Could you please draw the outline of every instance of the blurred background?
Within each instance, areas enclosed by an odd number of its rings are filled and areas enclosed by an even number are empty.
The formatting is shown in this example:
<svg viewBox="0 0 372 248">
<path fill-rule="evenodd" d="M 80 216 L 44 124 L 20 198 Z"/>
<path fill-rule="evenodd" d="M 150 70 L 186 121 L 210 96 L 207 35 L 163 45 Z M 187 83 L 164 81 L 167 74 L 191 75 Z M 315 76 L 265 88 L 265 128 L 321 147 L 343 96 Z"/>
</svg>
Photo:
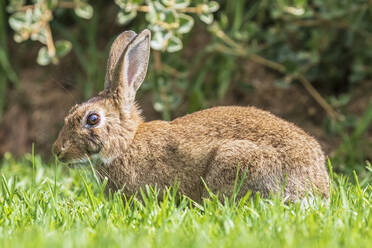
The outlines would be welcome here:
<svg viewBox="0 0 372 248">
<path fill-rule="evenodd" d="M 30 152 L 33 143 L 37 154 L 41 154 L 46 159 L 51 159 L 51 145 L 63 123 L 63 118 L 71 106 L 87 99 L 103 89 L 106 61 L 111 43 L 120 32 L 128 30 L 139 32 L 146 27 L 152 31 L 152 52 L 148 75 L 137 97 L 147 120 L 159 119 L 170 120 L 179 116 L 212 106 L 223 105 L 252 105 L 269 111 L 285 119 L 293 122 L 318 139 L 338 172 L 349 173 L 355 170 L 362 176 L 372 156 L 372 0 L 223 0 L 219 1 L 197 0 L 105 0 L 33 0 L 0 0 L 0 160 L 6 153 L 19 158 Z"/>
</svg>

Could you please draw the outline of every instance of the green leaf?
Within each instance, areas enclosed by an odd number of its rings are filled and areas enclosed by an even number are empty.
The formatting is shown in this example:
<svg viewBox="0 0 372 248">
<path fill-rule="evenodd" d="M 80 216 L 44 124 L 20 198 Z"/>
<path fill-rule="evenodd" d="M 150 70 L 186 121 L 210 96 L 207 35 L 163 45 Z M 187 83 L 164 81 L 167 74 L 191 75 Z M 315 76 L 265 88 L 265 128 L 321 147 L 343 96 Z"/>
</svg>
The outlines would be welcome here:
<svg viewBox="0 0 372 248">
<path fill-rule="evenodd" d="M 213 22 L 213 15 L 209 13 L 204 13 L 199 15 L 200 20 L 209 25 L 210 24 Z"/>
<path fill-rule="evenodd" d="M 181 39 L 176 36 L 172 35 L 168 40 L 167 49 L 168 52 L 173 53 L 171 52 L 176 52 L 182 49 L 183 47 Z"/>
<path fill-rule="evenodd" d="M 124 9 L 126 6 L 128 2 L 128 0 L 115 0 L 115 3 L 122 9 Z"/>
<path fill-rule="evenodd" d="M 219 18 L 219 22 L 220 26 L 222 29 L 226 29 L 227 28 L 229 24 L 229 20 L 226 14 L 225 13 L 221 13 L 223 14 L 220 14 Z"/>
<path fill-rule="evenodd" d="M 162 0 L 162 2 L 165 6 L 177 9 L 184 8 L 188 7 L 190 3 L 190 0 Z"/>
<path fill-rule="evenodd" d="M 163 50 L 165 48 L 167 41 L 167 36 L 169 36 L 170 35 L 163 33 L 165 32 L 157 31 L 159 32 L 154 32 L 154 36 L 153 34 L 151 42 L 151 47 L 156 50 Z"/>
<path fill-rule="evenodd" d="M 164 104 L 160 101 L 155 101 L 153 105 L 154 109 L 159 112 L 161 112 L 165 109 Z"/>
<path fill-rule="evenodd" d="M 138 5 L 142 4 L 144 1 L 145 0 L 131 0 L 132 3 Z"/>
<path fill-rule="evenodd" d="M 26 0 L 13 0 L 9 1 L 9 3 L 7 7 L 7 11 L 9 12 L 13 12 L 17 10 L 17 9 L 21 7 L 25 4 Z"/>
<path fill-rule="evenodd" d="M 170 25 L 174 24 L 178 22 L 178 19 L 176 11 L 172 10 L 167 10 L 163 12 L 160 15 L 161 21 L 162 21 Z"/>
<path fill-rule="evenodd" d="M 158 16 L 158 12 L 154 5 L 152 4 L 148 6 L 149 8 L 149 10 L 147 14 L 146 15 L 146 20 L 151 23 L 155 23 L 159 18 Z"/>
<path fill-rule="evenodd" d="M 38 51 L 37 63 L 44 66 L 50 64 L 52 60 L 53 59 L 49 56 L 48 52 L 47 47 L 43 46 L 45 47 L 40 48 L 39 53 Z"/>
<path fill-rule="evenodd" d="M 143 0 L 115 0 L 115 3 L 122 9 L 127 11 L 128 12 L 136 9 L 138 5 L 142 4 Z"/>
<path fill-rule="evenodd" d="M 69 53 L 72 47 L 72 45 L 70 41 L 64 40 L 60 40 L 55 43 L 56 50 L 56 54 L 58 57 L 62 57 Z"/>
<path fill-rule="evenodd" d="M 182 34 L 187 33 L 190 31 L 194 24 L 194 21 L 192 17 L 185 14 L 179 14 L 179 27 L 177 31 Z"/>
<path fill-rule="evenodd" d="M 122 25 L 129 23 L 132 20 L 137 16 L 137 11 L 126 12 L 123 10 L 119 12 L 117 16 L 117 22 Z"/>
<path fill-rule="evenodd" d="M 30 40 L 36 40 L 44 44 L 46 44 L 46 31 L 44 27 L 43 29 L 42 29 L 37 33 L 32 33 L 30 38 L 32 39 Z"/>
<path fill-rule="evenodd" d="M 18 31 L 25 27 L 26 26 L 31 23 L 30 15 L 27 15 L 27 12 L 17 12 L 9 17 L 9 24 L 12 29 L 16 31 Z"/>
<path fill-rule="evenodd" d="M 58 5 L 58 0 L 46 0 L 47 7 L 50 9 L 53 9 L 57 7 Z"/>
<path fill-rule="evenodd" d="M 219 8 L 219 3 L 215 1 L 211 1 L 207 3 L 208 9 L 208 13 L 216 12 Z"/>
<path fill-rule="evenodd" d="M 77 8 L 74 9 L 76 15 L 80 17 L 86 19 L 90 19 L 93 15 L 93 11 L 94 13 L 93 7 L 87 3 L 83 2 L 80 2 Z"/>
<path fill-rule="evenodd" d="M 26 39 L 19 34 L 20 33 L 15 33 L 13 37 L 13 38 L 15 42 L 19 43 L 25 40 Z"/>
</svg>

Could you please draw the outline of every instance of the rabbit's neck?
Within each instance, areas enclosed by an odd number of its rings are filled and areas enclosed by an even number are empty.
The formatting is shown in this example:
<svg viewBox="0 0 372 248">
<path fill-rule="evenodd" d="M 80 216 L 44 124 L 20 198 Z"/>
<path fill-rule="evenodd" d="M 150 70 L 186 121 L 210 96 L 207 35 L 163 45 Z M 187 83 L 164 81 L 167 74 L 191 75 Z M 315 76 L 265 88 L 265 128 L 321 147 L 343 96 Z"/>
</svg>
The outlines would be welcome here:
<svg viewBox="0 0 372 248">
<path fill-rule="evenodd" d="M 166 164 L 166 158 L 165 154 L 169 151 L 158 143 L 167 144 L 168 149 L 171 144 L 169 143 L 173 141 L 169 137 L 170 133 L 168 129 L 170 123 L 162 121 L 154 121 L 149 124 L 142 121 L 136 127 L 136 131 L 130 141 L 123 138 L 122 142 L 125 143 L 126 147 L 121 149 L 119 154 L 106 165 L 101 167 L 102 174 L 107 176 L 109 180 L 109 187 L 116 189 L 121 189 L 125 184 L 125 193 L 129 194 L 133 194 L 141 187 L 147 184 L 156 183 L 162 185 L 166 182 L 163 180 L 158 181 L 154 179 L 157 177 L 165 177 L 162 175 L 162 168 L 164 168 Z"/>
<path fill-rule="evenodd" d="M 141 111 L 135 106 L 130 114 L 126 116 L 123 115 L 120 122 L 111 122 L 109 132 L 104 141 L 105 145 L 97 156 L 98 156 L 101 163 L 106 167 L 113 163 L 117 158 L 126 157 L 128 152 L 129 148 L 133 142 L 136 133 L 139 127 L 144 121 L 141 115 Z"/>
</svg>

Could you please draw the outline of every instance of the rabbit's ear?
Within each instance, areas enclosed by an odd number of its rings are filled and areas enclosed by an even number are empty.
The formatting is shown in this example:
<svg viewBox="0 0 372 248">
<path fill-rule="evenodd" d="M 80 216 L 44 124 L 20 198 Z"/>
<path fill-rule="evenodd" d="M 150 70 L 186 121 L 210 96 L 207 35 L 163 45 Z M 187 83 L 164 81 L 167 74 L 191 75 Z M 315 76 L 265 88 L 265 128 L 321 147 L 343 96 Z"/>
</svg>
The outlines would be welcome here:
<svg viewBox="0 0 372 248">
<path fill-rule="evenodd" d="M 118 65 L 119 59 L 121 58 L 124 51 L 127 48 L 128 44 L 138 35 L 133 31 L 124 31 L 115 39 L 111 47 L 109 56 L 107 64 L 107 69 L 105 79 L 105 83 L 104 87 L 106 91 L 106 89 L 116 88 L 118 83 L 118 80 L 116 76 L 115 77 L 115 72 Z"/>
<path fill-rule="evenodd" d="M 124 55 L 121 71 L 121 76 L 123 85 L 125 88 L 129 88 L 135 92 L 137 91 L 143 82 L 146 76 L 148 65 L 150 53 L 150 48 L 151 34 L 149 30 L 145 28 L 140 34 L 135 37 L 125 50 Z"/>
<path fill-rule="evenodd" d="M 131 109 L 134 103 L 136 93 L 139 88 L 143 82 L 145 78 L 148 66 L 149 59 L 150 55 L 150 48 L 151 34 L 149 30 L 145 29 L 139 34 L 129 43 L 120 57 L 117 62 L 114 69 L 112 74 L 113 78 L 108 89 L 115 92 L 115 96 L 122 104 L 123 108 L 125 112 L 130 112 Z"/>
</svg>

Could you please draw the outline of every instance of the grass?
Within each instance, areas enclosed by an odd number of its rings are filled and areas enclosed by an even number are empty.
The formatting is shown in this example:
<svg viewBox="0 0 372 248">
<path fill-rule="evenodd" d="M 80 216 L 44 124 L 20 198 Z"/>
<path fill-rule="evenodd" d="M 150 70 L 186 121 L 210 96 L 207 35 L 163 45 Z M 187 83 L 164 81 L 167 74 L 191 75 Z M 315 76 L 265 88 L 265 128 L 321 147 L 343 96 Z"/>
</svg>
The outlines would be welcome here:
<svg viewBox="0 0 372 248">
<path fill-rule="evenodd" d="M 98 184 L 89 168 L 85 170 L 73 170 L 57 165 L 45 165 L 38 156 L 27 155 L 21 160 L 15 160 L 7 154 L 1 166 L 0 193 L 0 247 L 219 247 L 340 247 L 366 247 L 372 243 L 372 188 L 366 180 L 353 184 L 345 177 L 331 174 L 331 198 L 328 204 L 318 198 L 307 210 L 303 208 L 300 203 L 286 204 L 277 197 L 262 199 L 258 196 L 238 200 L 228 199 L 222 204 L 213 196 L 199 205 L 192 202 L 185 197 L 176 197 L 175 190 L 171 189 L 165 193 L 164 201 L 158 203 L 156 190 L 147 187 L 142 193 L 144 197 L 143 203 L 130 196 L 123 201 L 118 193 L 106 198 L 103 193 L 104 184 Z"/>
</svg>

